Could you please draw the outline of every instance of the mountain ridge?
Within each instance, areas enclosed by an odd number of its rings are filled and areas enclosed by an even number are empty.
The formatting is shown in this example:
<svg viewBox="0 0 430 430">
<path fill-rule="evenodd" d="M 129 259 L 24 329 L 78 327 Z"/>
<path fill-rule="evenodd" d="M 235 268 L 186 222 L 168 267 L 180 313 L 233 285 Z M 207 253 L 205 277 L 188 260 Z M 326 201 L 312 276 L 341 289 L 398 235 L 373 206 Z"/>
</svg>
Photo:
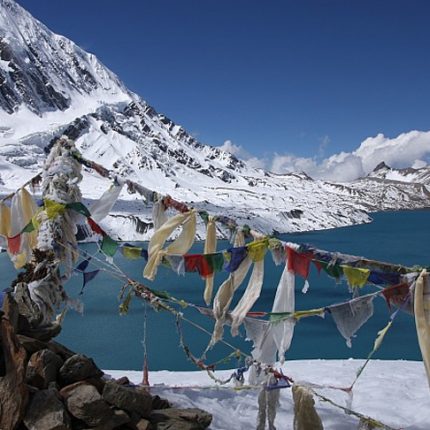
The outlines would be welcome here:
<svg viewBox="0 0 430 430">
<path fill-rule="evenodd" d="M 429 182 L 397 181 L 382 177 L 382 167 L 379 173 L 347 184 L 314 180 L 305 173 L 276 174 L 252 167 L 232 154 L 219 148 L 202 144 L 166 116 L 157 112 L 139 96 L 129 91 L 123 83 L 92 54 L 87 53 L 66 38 L 53 33 L 12 0 L 0 0 L 0 84 L 0 160 L 0 192 L 18 188 L 25 178 L 41 169 L 47 148 L 52 140 L 64 134 L 73 139 L 84 156 L 105 166 L 123 177 L 128 177 L 162 194 L 168 194 L 188 204 L 215 214 L 229 215 L 264 232 L 289 232 L 329 228 L 372 221 L 368 213 L 379 210 L 430 207 Z M 123 192 L 114 212 L 105 222 L 105 226 L 129 241 L 150 237 L 151 209 L 138 199 Z M 91 200 L 97 199 L 108 186 L 106 182 L 84 168 L 83 194 Z M 142 224 L 149 226 L 142 234 Z"/>
</svg>

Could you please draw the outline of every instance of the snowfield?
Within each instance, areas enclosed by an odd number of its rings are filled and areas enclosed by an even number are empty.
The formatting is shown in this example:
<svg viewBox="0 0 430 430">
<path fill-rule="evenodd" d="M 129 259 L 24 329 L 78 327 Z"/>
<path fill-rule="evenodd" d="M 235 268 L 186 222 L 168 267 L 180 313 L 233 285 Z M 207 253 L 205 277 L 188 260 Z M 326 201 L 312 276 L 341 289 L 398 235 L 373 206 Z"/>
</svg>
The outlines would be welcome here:
<svg viewBox="0 0 430 430">
<path fill-rule="evenodd" d="M 426 430 L 430 429 L 430 397 L 429 386 L 422 362 L 406 361 L 371 360 L 354 387 L 352 399 L 343 391 L 325 388 L 316 391 L 338 404 L 375 419 L 395 429 Z M 158 371 L 149 373 L 150 384 L 157 387 L 151 388 L 151 393 L 167 398 L 177 407 L 196 407 L 204 409 L 213 414 L 212 430 L 251 429 L 256 428 L 258 390 L 240 390 L 218 388 L 205 372 L 180 372 Z M 284 373 L 300 384 L 311 383 L 321 385 L 332 385 L 343 388 L 351 385 L 357 371 L 365 360 L 302 360 L 286 362 L 282 368 Z M 328 403 L 315 398 L 317 412 L 322 420 L 325 430 L 349 430 L 358 428 L 359 420 Z M 281 389 L 280 404 L 275 422 L 277 429 L 293 429 L 294 406 L 290 388 Z M 134 384 L 140 384 L 143 372 L 110 370 L 105 372 L 115 378 L 126 375 Z M 233 371 L 220 371 L 215 373 L 219 378 L 228 377 Z"/>
</svg>

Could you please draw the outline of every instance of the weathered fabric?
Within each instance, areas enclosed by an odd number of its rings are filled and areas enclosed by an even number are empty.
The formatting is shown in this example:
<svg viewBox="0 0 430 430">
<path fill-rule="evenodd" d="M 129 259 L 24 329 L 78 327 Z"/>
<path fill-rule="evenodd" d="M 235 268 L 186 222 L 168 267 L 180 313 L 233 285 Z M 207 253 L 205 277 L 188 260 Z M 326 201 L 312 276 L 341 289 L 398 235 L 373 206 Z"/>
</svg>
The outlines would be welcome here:
<svg viewBox="0 0 430 430">
<path fill-rule="evenodd" d="M 130 246 L 125 246 L 125 245 L 121 247 L 121 251 L 125 258 L 130 259 L 138 259 L 142 257 L 142 248 Z"/>
<path fill-rule="evenodd" d="M 232 321 L 231 332 L 233 336 L 237 336 L 239 327 L 242 323 L 246 315 L 260 296 L 264 278 L 264 259 L 261 259 L 255 262 L 248 285 L 243 295 L 234 309 L 231 313 Z M 256 257 L 260 258 L 260 254 Z"/>
<path fill-rule="evenodd" d="M 214 299 L 213 306 L 215 320 L 215 325 L 210 344 L 212 346 L 222 338 L 223 328 L 228 310 L 232 300 L 234 292 L 239 288 L 246 276 L 252 263 L 251 258 L 247 256 L 242 262 L 235 272 L 231 273 L 227 279 L 220 287 Z"/>
<path fill-rule="evenodd" d="M 231 273 L 235 272 L 241 264 L 245 259 L 247 255 L 248 251 L 246 246 L 242 246 L 240 247 L 229 248 L 227 251 L 227 258 L 226 256 L 227 263 L 225 267 L 225 270 Z"/>
<path fill-rule="evenodd" d="M 185 272 L 197 272 L 202 278 L 206 278 L 212 274 L 213 270 L 206 259 L 205 259 L 204 255 L 200 254 L 184 254 Z"/>
<path fill-rule="evenodd" d="M 267 420 L 268 428 L 270 430 L 276 430 L 274 423 L 279 405 L 280 391 L 279 389 L 269 390 L 268 387 L 276 383 L 276 379 L 273 375 L 269 374 L 266 378 L 266 380 L 260 391 L 258 398 L 259 411 L 257 417 L 257 426 L 256 430 L 265 430 Z"/>
<path fill-rule="evenodd" d="M 169 219 L 154 233 L 149 244 L 148 251 L 148 261 L 145 267 L 143 274 L 145 278 L 152 280 L 155 278 L 159 264 L 160 264 L 164 255 L 174 254 L 183 255 L 187 253 L 194 242 L 196 230 L 196 210 L 192 210 L 188 212 L 178 214 Z M 163 249 L 165 242 L 178 226 L 182 226 L 182 230 L 179 236 L 167 248 Z"/>
<path fill-rule="evenodd" d="M 264 258 L 268 248 L 268 244 L 266 240 L 260 240 L 249 243 L 247 246 L 248 254 L 250 258 L 251 258 L 253 262 L 258 262 L 264 260 Z"/>
<path fill-rule="evenodd" d="M 390 310 L 391 308 L 391 304 L 398 306 L 402 305 L 404 301 L 409 293 L 409 286 L 406 282 L 401 284 L 395 285 L 385 288 L 382 292 L 385 299 Z"/>
<path fill-rule="evenodd" d="M 204 254 L 212 254 L 216 252 L 217 243 L 215 218 L 209 215 L 207 224 L 206 239 L 204 249 Z M 214 274 L 213 276 L 214 269 L 211 264 L 212 274 L 206 277 L 205 287 L 204 294 L 204 300 L 207 305 L 209 305 L 212 299 L 214 280 Z M 210 264 L 207 258 L 206 261 Z"/>
<path fill-rule="evenodd" d="M 371 272 L 367 269 L 353 267 L 342 265 L 343 272 L 347 280 L 349 286 L 352 288 L 358 287 L 359 288 L 363 287 L 367 283 L 370 273 Z"/>
<path fill-rule="evenodd" d="M 8 245 L 11 250 L 9 254 L 12 261 L 17 269 L 22 267 L 30 260 L 32 253 L 32 248 L 34 248 L 36 244 L 36 233 L 34 232 L 21 234 L 22 230 L 26 227 L 38 210 L 36 205 L 30 193 L 24 189 L 20 189 L 12 198 L 10 214 L 11 219 L 9 232 Z"/>
<path fill-rule="evenodd" d="M 310 389 L 304 386 L 294 384 L 292 391 L 294 403 L 294 430 L 323 430 L 322 422 L 315 408 L 315 402 L 313 398 L 313 395 Z"/>
<path fill-rule="evenodd" d="M 252 356 L 257 361 L 268 364 L 272 364 L 276 362 L 276 353 L 278 350 L 278 358 L 282 363 L 285 359 L 285 352 L 289 349 L 292 339 L 294 330 L 295 322 L 292 318 L 276 322 L 272 322 L 248 318 L 245 318 L 244 324 L 247 338 L 253 342 Z M 272 310 L 272 312 L 293 314 L 295 307 L 295 277 L 293 273 L 289 271 L 286 264 L 278 285 Z M 255 377 L 252 373 L 251 380 Z"/>
<path fill-rule="evenodd" d="M 288 270 L 294 273 L 299 275 L 305 279 L 308 279 L 309 274 L 311 259 L 314 255 L 310 252 L 302 253 L 296 252 L 293 248 L 287 246 L 286 248 L 287 252 Z"/>
<path fill-rule="evenodd" d="M 288 270 L 288 260 L 279 282 L 272 309 L 272 312 L 294 312 L 295 308 L 295 275 Z M 278 358 L 281 363 L 283 363 L 285 359 L 285 352 L 289 349 L 293 337 L 295 322 L 291 319 L 276 323 L 271 323 L 271 327 L 270 331 L 278 351 Z"/>
<path fill-rule="evenodd" d="M 351 348 L 351 339 L 357 331 L 373 314 L 374 309 L 373 304 L 373 299 L 375 298 L 375 294 L 371 294 L 357 298 L 345 303 L 329 306 L 328 309 L 332 316 L 341 335 L 345 338 L 347 346 Z"/>
<path fill-rule="evenodd" d="M 376 271 L 372 270 L 369 275 L 368 282 L 377 285 L 395 285 L 400 283 L 400 279 L 401 275 L 398 273 L 391 273 Z"/>
<path fill-rule="evenodd" d="M 166 208 L 161 197 L 153 204 L 152 213 L 152 217 L 154 229 L 154 233 L 155 232 L 167 221 Z"/>
<path fill-rule="evenodd" d="M 172 271 L 179 275 L 185 275 L 185 263 L 184 258 L 183 256 L 175 255 L 169 256 L 171 255 L 167 255 L 163 258 L 163 262 L 167 261 L 167 263 L 170 267 Z"/>
<path fill-rule="evenodd" d="M 0 202 L 0 235 L 3 236 L 7 237 L 11 235 L 10 233 L 11 225 L 11 213 L 10 209 L 7 205 L 2 202 Z"/>
<path fill-rule="evenodd" d="M 429 384 L 430 386 L 430 307 L 428 306 L 430 303 L 430 287 L 429 276 L 426 270 L 424 269 L 417 280 L 415 285 L 414 302 L 414 308 L 416 328 L 420 348 Z"/>
<path fill-rule="evenodd" d="M 105 191 L 98 201 L 93 204 L 90 208 L 91 218 L 98 223 L 104 219 L 109 213 L 112 209 L 120 194 L 123 187 L 123 183 L 118 183 L 116 180 L 115 183 L 111 185 L 109 189 Z"/>
</svg>

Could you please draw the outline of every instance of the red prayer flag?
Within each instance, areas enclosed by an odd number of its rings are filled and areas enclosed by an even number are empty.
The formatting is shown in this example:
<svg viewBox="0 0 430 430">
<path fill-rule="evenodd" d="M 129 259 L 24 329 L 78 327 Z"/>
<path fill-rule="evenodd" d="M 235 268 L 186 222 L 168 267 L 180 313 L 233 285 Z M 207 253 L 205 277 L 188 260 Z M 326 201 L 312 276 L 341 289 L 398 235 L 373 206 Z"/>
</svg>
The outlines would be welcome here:
<svg viewBox="0 0 430 430">
<path fill-rule="evenodd" d="M 288 270 L 303 277 L 304 279 L 308 278 L 310 267 L 310 263 L 313 256 L 312 252 L 300 253 L 296 252 L 295 250 L 287 246 L 286 249 L 287 252 Z"/>
<path fill-rule="evenodd" d="M 197 272 L 204 278 L 205 278 L 213 274 L 213 269 L 209 263 L 203 255 L 197 254 L 187 254 L 189 255 L 184 255 L 185 269 L 186 272 Z"/>
<path fill-rule="evenodd" d="M 406 283 L 396 285 L 385 288 L 382 292 L 389 308 L 391 311 L 391 304 L 393 303 L 398 306 L 403 304 L 409 292 L 409 285 Z"/>
<path fill-rule="evenodd" d="M 19 253 L 21 244 L 21 234 L 17 234 L 16 236 L 7 238 L 8 245 L 8 249 L 11 254 L 15 255 Z"/>
<path fill-rule="evenodd" d="M 91 228 L 93 232 L 99 234 L 103 236 L 106 236 L 106 232 L 90 217 L 87 218 L 88 222 L 88 223 Z"/>
</svg>

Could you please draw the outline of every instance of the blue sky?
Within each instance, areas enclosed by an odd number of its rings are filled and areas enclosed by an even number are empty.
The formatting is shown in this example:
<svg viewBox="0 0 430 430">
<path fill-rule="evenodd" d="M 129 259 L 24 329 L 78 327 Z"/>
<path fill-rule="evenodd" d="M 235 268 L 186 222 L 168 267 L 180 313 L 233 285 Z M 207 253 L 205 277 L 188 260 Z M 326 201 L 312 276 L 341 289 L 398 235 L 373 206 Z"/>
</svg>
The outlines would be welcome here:
<svg viewBox="0 0 430 430">
<path fill-rule="evenodd" d="M 128 87 L 140 95 L 158 110 L 182 125 L 204 143 L 218 146 L 229 140 L 231 149 L 246 157 L 254 156 L 259 160 L 272 160 L 273 154 L 309 158 L 317 162 L 332 154 L 356 149 L 365 138 L 382 133 L 391 138 L 411 130 L 428 130 L 430 90 L 430 27 L 427 20 L 430 15 L 430 2 L 423 0 L 350 1 L 346 0 L 303 0 L 299 1 L 251 0 L 90 0 L 19 0 L 18 2 L 55 32 L 65 35 L 87 50 L 94 53 L 125 82 Z M 418 156 L 427 161 L 426 153 Z"/>
</svg>

